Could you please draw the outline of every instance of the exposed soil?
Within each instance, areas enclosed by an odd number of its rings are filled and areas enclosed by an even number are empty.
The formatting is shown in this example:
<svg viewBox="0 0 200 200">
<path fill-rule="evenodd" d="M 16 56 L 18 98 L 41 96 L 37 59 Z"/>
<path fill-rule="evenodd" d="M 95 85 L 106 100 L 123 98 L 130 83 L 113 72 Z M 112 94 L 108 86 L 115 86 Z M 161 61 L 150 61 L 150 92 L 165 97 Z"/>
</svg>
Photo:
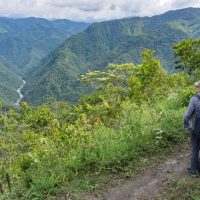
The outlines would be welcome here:
<svg viewBox="0 0 200 200">
<path fill-rule="evenodd" d="M 90 200 L 150 200 L 154 199 L 160 195 L 158 194 L 162 194 L 164 186 L 169 176 L 181 177 L 185 175 L 185 169 L 189 166 L 190 160 L 190 150 L 187 148 L 178 148 L 174 154 L 169 156 L 166 160 L 159 162 L 153 166 L 148 168 L 145 172 L 131 178 L 122 182 L 118 185 L 112 188 L 107 188 L 103 191 L 97 197 L 94 195 L 90 195 L 85 199 Z"/>
</svg>

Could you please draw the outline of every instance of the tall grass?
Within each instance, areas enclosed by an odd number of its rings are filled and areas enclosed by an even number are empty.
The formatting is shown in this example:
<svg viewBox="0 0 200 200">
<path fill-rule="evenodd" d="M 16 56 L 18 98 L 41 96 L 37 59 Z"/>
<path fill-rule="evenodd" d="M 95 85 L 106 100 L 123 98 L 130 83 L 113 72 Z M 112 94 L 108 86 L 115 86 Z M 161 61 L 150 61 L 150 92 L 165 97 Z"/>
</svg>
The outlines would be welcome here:
<svg viewBox="0 0 200 200">
<path fill-rule="evenodd" d="M 1 199 L 44 199 L 51 195 L 55 195 L 64 187 L 67 189 L 71 188 L 79 190 L 91 190 L 98 184 L 95 179 L 88 179 L 87 176 L 100 176 L 104 174 L 110 174 L 122 171 L 127 165 L 141 162 L 142 158 L 150 157 L 163 152 L 168 149 L 174 144 L 181 143 L 185 135 L 185 131 L 182 126 L 182 119 L 185 108 L 183 104 L 180 104 L 180 99 L 175 95 L 151 105 L 145 103 L 140 106 L 127 101 L 123 103 L 122 109 L 123 111 L 120 117 L 114 126 L 108 127 L 102 125 L 98 128 L 87 131 L 71 131 L 71 133 L 62 130 L 62 134 L 56 129 L 47 136 L 44 130 L 39 131 L 31 130 L 22 131 L 18 134 L 6 133 L 0 135 L 1 148 L 0 152 L 1 162 L 0 161 L 4 194 L 1 195 Z M 9 188 L 6 183 L 5 175 L 6 173 L 10 175 L 12 190 L 9 194 Z"/>
</svg>

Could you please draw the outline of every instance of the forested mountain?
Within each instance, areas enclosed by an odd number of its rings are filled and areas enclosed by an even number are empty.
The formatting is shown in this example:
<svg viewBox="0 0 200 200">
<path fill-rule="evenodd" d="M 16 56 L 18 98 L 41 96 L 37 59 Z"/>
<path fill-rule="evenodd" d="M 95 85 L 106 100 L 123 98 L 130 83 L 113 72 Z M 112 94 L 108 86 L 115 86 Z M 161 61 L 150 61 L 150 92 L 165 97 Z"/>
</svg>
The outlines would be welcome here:
<svg viewBox="0 0 200 200">
<path fill-rule="evenodd" d="M 140 53 L 144 48 L 155 49 L 157 53 L 157 57 L 163 62 L 165 68 L 172 69 L 173 65 L 173 55 L 172 48 L 174 43 L 177 43 L 181 40 L 190 37 L 196 38 L 200 36 L 200 9 L 196 8 L 188 8 L 175 11 L 171 11 L 164 14 L 152 17 L 136 17 L 124 19 L 108 21 L 107 22 L 95 23 L 90 26 L 84 31 L 67 39 L 61 46 L 42 60 L 35 71 L 31 70 L 28 81 L 23 91 L 25 95 L 24 101 L 25 100 L 34 105 L 43 103 L 53 96 L 60 100 L 67 100 L 73 102 L 84 93 L 86 92 L 86 88 L 80 87 L 79 79 L 81 74 L 93 70 L 103 70 L 108 63 L 124 63 L 130 62 L 139 63 L 141 60 Z"/>
<path fill-rule="evenodd" d="M 35 64 L 43 57 L 62 43 L 63 43 L 66 38 L 81 31 L 89 25 L 87 23 L 83 23 L 75 22 L 67 20 L 58 20 L 50 21 L 45 19 L 35 18 L 31 18 L 17 19 L 4 18 L 0 18 L 0 54 L 17 66 L 21 70 L 25 70 Z"/>
<path fill-rule="evenodd" d="M 9 104 L 13 104 L 18 98 L 18 95 L 16 91 L 18 87 L 19 88 L 22 83 L 22 82 L 18 76 L 13 71 L 14 66 L 6 60 L 4 58 L 0 57 L 0 94 L 0 100 Z"/>
<path fill-rule="evenodd" d="M 4 77 L 2 74 L 0 77 L 0 90 L 1 94 L 0 99 L 5 100 L 9 102 L 15 102 L 18 96 L 15 90 L 19 84 L 12 84 L 12 80 L 19 83 L 20 82 L 17 76 L 26 76 L 26 72 L 32 68 L 34 69 L 34 66 L 39 63 L 40 59 L 45 56 L 61 44 L 70 36 L 79 32 L 85 29 L 90 24 L 79 22 L 75 22 L 68 20 L 54 20 L 50 21 L 45 19 L 33 18 L 13 19 L 0 17 L 0 55 L 1 73 L 8 75 Z M 9 70 L 13 71 L 11 74 Z M 6 83 L 4 79 L 7 79 Z M 12 79 L 9 78 L 12 76 Z"/>
</svg>

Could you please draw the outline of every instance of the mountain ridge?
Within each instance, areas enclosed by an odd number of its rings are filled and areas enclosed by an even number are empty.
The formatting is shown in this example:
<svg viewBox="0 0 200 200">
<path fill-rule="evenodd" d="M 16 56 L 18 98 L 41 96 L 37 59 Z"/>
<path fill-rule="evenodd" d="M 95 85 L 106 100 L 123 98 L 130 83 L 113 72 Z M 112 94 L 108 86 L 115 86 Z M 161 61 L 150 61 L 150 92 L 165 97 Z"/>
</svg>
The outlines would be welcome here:
<svg viewBox="0 0 200 200">
<path fill-rule="evenodd" d="M 16 74 L 15 75 L 11 75 L 16 82 L 20 81 L 17 76 L 23 77 L 27 80 L 26 73 L 30 69 L 34 70 L 34 67 L 38 64 L 40 60 L 57 47 L 65 41 L 68 37 L 81 31 L 85 29 L 90 24 L 79 22 L 75 22 L 68 20 L 58 20 L 52 21 L 45 19 L 39 18 L 31 18 L 13 19 L 2 17 L 0 17 L 0 63 L 2 64 L 1 68 L 3 68 L 2 71 L 6 71 L 7 76 L 9 71 L 5 68 L 9 67 L 7 68 Z M 5 102 L 13 103 L 17 101 L 18 97 L 16 90 L 13 86 L 12 82 L 6 82 L 6 86 L 3 77 L 0 77 L 0 84 L 3 85 L 1 92 L 0 100 L 2 100 Z M 7 79 L 11 81 L 10 77 Z M 15 93 L 12 96 L 11 93 Z M 9 102 L 7 100 L 10 98 Z M 19 87 L 19 84 L 16 85 Z"/>
<path fill-rule="evenodd" d="M 181 40 L 190 37 L 200 37 L 200 25 L 198 25 L 200 20 L 200 9 L 196 8 L 189 8 L 168 12 L 158 16 L 150 17 L 136 17 L 117 20 L 112 20 L 104 22 L 98 22 L 91 25 L 84 31 L 70 37 L 58 48 L 42 60 L 34 77 L 31 76 L 23 90 L 24 96 L 25 94 L 24 100 L 29 102 L 34 105 L 47 102 L 49 98 L 53 96 L 60 100 L 65 100 L 73 102 L 87 90 L 81 86 L 78 80 L 81 74 L 85 73 L 92 70 L 104 70 L 107 64 L 115 62 L 119 64 L 127 62 L 139 63 L 141 60 L 140 53 L 144 48 L 155 49 L 157 52 L 157 56 L 163 63 L 165 67 L 172 70 L 173 68 L 173 57 L 172 46 Z M 44 95 L 41 97 L 36 94 L 42 91 Z M 55 60 L 51 58 L 55 56 Z M 64 78 L 63 74 L 67 74 Z M 43 84 L 45 81 L 46 85 Z"/>
</svg>

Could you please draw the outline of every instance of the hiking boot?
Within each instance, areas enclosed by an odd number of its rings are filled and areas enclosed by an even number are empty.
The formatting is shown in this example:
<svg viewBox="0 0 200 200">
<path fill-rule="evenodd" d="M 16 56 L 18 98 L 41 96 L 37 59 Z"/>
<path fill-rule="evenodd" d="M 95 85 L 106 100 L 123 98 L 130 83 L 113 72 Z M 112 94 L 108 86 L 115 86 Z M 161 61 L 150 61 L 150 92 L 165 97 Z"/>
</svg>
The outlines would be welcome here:
<svg viewBox="0 0 200 200">
<path fill-rule="evenodd" d="M 199 176 L 198 171 L 194 171 L 190 169 L 192 168 L 187 168 L 186 173 L 187 171 L 188 176 L 189 174 L 190 176 L 195 178 Z"/>
</svg>

